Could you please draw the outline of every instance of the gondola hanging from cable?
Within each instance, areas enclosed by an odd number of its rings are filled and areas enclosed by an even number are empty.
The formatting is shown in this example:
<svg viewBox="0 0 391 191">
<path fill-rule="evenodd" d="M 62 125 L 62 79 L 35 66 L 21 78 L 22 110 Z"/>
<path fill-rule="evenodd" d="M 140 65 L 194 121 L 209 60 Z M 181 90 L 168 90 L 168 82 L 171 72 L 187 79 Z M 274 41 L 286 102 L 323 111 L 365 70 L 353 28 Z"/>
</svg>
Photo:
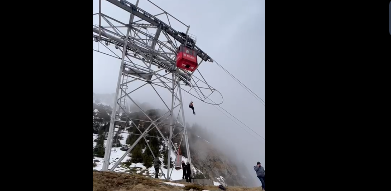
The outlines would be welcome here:
<svg viewBox="0 0 391 191">
<path fill-rule="evenodd" d="M 197 60 L 197 56 L 196 51 L 182 44 L 183 45 L 180 45 L 177 55 L 177 57 L 176 64 L 178 68 L 192 72 L 196 70 L 198 66 Z"/>
</svg>

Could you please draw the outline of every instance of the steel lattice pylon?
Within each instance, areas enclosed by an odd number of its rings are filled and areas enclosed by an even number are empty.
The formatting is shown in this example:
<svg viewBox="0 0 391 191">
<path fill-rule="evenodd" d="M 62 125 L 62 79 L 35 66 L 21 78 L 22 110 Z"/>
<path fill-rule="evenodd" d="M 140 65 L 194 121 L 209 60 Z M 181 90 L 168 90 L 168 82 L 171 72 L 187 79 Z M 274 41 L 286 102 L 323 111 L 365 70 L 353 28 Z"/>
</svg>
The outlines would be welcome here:
<svg viewBox="0 0 391 191">
<path fill-rule="evenodd" d="M 206 102 L 210 95 L 217 91 L 208 84 L 202 76 L 202 80 L 189 72 L 176 67 L 176 57 L 178 48 L 180 44 L 186 44 L 194 49 L 201 60 L 198 64 L 198 66 L 204 61 L 214 62 L 211 58 L 199 48 L 195 45 L 196 41 L 195 37 L 188 33 L 190 26 L 186 25 L 159 7 L 148 0 L 151 4 L 157 7 L 163 13 L 153 15 L 138 7 L 139 0 L 134 3 L 122 0 L 108 0 L 106 1 L 127 12 L 130 16 L 128 23 L 124 23 L 101 12 L 101 1 L 99 1 L 100 11 L 92 16 L 99 17 L 99 24 L 93 24 L 93 38 L 94 42 L 104 47 L 106 51 L 93 49 L 95 51 L 108 55 L 121 60 L 115 96 L 116 97 L 110 123 L 102 171 L 114 170 L 131 151 L 141 139 L 145 139 L 148 132 L 155 128 L 168 146 L 168 164 L 171 164 L 170 155 L 172 146 L 177 151 L 176 145 L 172 143 L 173 134 L 174 125 L 179 125 L 182 131 L 187 152 L 188 161 L 192 166 L 182 96 L 182 90 L 205 103 L 219 105 L 214 102 L 212 103 Z M 117 112 L 130 113 L 128 102 L 132 103 L 137 106 L 144 115 L 148 118 L 151 125 L 142 132 L 135 124 L 135 126 L 141 134 L 120 159 L 109 168 L 109 164 L 114 133 L 114 125 L 116 121 L 121 122 Z M 135 101 L 132 97 L 132 94 L 144 86 L 150 86 L 159 97 L 166 107 L 168 111 L 158 119 L 153 120 L 147 114 Z M 164 137 L 157 124 L 167 119 L 170 119 L 169 137 Z M 169 106 L 160 95 L 158 89 L 163 89 L 171 94 L 171 104 Z M 178 22 L 186 29 L 186 33 L 175 30 L 172 26 L 169 18 Z M 167 174 L 166 178 L 170 180 L 170 165 L 167 165 Z M 199 87 L 200 83 L 206 84 L 206 87 Z M 142 83 L 142 85 L 134 85 L 136 81 Z M 150 151 L 152 152 L 147 140 L 145 141 Z M 184 89 L 184 86 L 189 86 L 189 90 Z M 132 121 L 127 120 L 126 122 L 132 123 Z M 178 110 L 177 114 L 173 111 Z M 181 120 L 178 120 L 180 115 Z M 166 17 L 159 17 L 161 15 Z"/>
</svg>

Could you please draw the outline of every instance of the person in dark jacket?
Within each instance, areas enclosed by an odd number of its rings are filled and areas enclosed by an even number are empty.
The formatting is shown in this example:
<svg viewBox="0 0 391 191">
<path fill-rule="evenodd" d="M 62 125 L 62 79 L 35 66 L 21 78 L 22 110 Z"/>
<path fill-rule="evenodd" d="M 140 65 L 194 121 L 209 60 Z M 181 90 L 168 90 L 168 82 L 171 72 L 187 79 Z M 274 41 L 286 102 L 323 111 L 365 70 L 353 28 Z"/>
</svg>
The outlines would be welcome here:
<svg viewBox="0 0 391 191">
<path fill-rule="evenodd" d="M 182 166 L 183 174 L 182 179 L 185 179 L 186 175 L 186 165 L 184 161 L 182 161 Z"/>
<path fill-rule="evenodd" d="M 193 107 L 193 102 L 190 102 L 189 107 L 190 108 L 193 110 L 193 114 L 195 115 L 194 106 Z"/>
<path fill-rule="evenodd" d="M 186 182 L 191 182 L 191 169 L 190 164 L 188 161 L 185 168 L 186 168 Z"/>
<path fill-rule="evenodd" d="M 265 175 L 265 171 L 263 167 L 262 167 L 260 162 L 257 162 L 257 166 L 254 166 L 254 170 L 256 171 L 257 178 L 258 177 L 262 184 L 262 189 L 265 190 L 265 181 L 264 179 Z"/>
<path fill-rule="evenodd" d="M 155 178 L 158 178 L 159 171 L 161 163 L 161 162 L 157 156 L 154 160 L 155 175 Z"/>
<path fill-rule="evenodd" d="M 220 190 L 224 190 L 225 191 L 226 189 L 223 185 L 219 185 L 218 187 Z"/>
</svg>

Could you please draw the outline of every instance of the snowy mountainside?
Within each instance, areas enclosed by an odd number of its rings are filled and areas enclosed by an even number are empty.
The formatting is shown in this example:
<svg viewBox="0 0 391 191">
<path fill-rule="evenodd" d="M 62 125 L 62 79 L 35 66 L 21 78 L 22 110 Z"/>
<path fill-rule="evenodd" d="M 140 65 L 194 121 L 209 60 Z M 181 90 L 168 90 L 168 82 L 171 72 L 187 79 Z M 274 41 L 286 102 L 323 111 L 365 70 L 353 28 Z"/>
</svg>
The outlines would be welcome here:
<svg viewBox="0 0 391 191">
<path fill-rule="evenodd" d="M 149 168 L 145 167 L 143 163 L 132 163 L 128 168 L 124 165 L 120 165 L 113 171 L 118 172 L 127 172 L 136 171 L 137 174 L 142 174 L 149 177 L 153 178 L 155 173 L 155 170 L 153 166 Z M 110 163 L 109 168 L 111 168 L 116 161 L 125 154 L 126 151 L 122 151 L 119 147 L 113 147 L 111 151 Z M 170 172 L 171 180 L 181 180 L 183 172 L 181 168 L 180 170 L 171 169 L 172 171 Z M 98 171 L 102 169 L 103 162 L 103 158 L 98 157 L 94 157 L 93 161 L 96 165 L 93 169 Z M 125 131 L 119 134 L 123 137 L 128 137 L 129 133 Z M 174 151 L 171 151 L 171 157 L 174 161 L 176 159 L 176 155 Z M 128 155 L 124 158 L 123 162 L 128 160 L 132 158 Z M 93 134 L 93 140 L 97 140 L 98 136 L 99 135 Z M 125 145 L 126 143 L 125 139 L 120 140 L 120 141 L 122 145 Z M 160 172 L 159 177 L 161 179 L 165 179 L 163 175 Z M 197 168 L 193 168 L 194 173 L 195 172 L 200 172 Z M 183 157 L 182 158 L 183 162 L 187 162 L 187 158 Z M 144 148 L 142 152 L 150 152 L 146 150 L 148 148 Z M 160 156 L 159 158 L 162 162 L 164 161 L 163 157 Z M 167 169 L 163 168 L 164 174 L 166 174 L 167 170 Z M 93 141 L 93 142 L 93 146 L 95 147 L 97 142 Z M 118 131 L 119 128 L 115 128 L 115 132 Z M 105 139 L 104 144 L 106 144 L 107 140 L 106 141 Z"/>
<path fill-rule="evenodd" d="M 196 178 L 207 178 L 213 180 L 215 184 L 240 186 L 246 184 L 246 178 L 240 174 L 238 168 L 235 163 L 222 153 L 217 150 L 209 140 L 205 133 L 195 127 L 188 128 L 189 143 L 193 166 L 193 173 Z M 119 166 L 113 171 L 122 172 L 135 173 L 150 177 L 154 177 L 155 171 L 153 164 L 151 153 L 147 145 L 147 142 L 155 154 L 162 162 L 162 169 L 164 174 L 167 174 L 167 169 L 163 167 L 167 165 L 167 156 L 165 156 L 167 146 L 163 139 L 159 139 L 157 130 L 155 128 L 146 135 L 146 141 L 142 138 L 131 152 L 127 155 Z M 126 145 L 130 147 L 134 141 L 140 134 L 135 125 L 142 131 L 151 124 L 143 121 L 145 116 L 136 111 L 127 116 L 121 116 L 122 119 L 126 118 L 133 122 L 125 127 L 116 125 L 114 133 L 113 147 L 111 152 L 109 169 L 126 151 L 121 150 L 121 146 Z M 107 105 L 94 103 L 93 106 L 94 123 L 93 128 L 93 169 L 98 170 L 102 170 L 104 151 L 104 145 L 106 145 L 106 138 L 110 120 L 111 108 Z M 181 150 L 182 155 L 182 161 L 187 162 L 186 152 L 184 144 L 181 144 L 181 138 L 179 136 L 173 139 L 173 142 L 178 144 Z M 178 170 L 173 169 L 170 173 L 172 180 L 182 180 L 182 169 Z M 169 134 L 167 122 L 157 126 L 166 137 Z M 153 119 L 159 118 L 159 110 L 148 110 L 147 113 Z M 176 159 L 175 151 L 171 150 L 170 156 L 173 163 Z M 179 128 L 175 128 L 173 135 L 180 132 Z M 161 171 L 159 175 L 159 179 L 165 179 Z"/>
</svg>

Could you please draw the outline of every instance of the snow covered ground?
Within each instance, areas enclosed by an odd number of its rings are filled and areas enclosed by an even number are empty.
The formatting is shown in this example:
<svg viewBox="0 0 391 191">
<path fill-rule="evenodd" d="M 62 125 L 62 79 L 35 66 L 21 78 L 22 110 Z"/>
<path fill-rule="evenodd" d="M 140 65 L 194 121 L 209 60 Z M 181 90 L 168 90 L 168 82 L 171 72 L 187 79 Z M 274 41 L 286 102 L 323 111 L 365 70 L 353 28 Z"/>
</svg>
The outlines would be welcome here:
<svg viewBox="0 0 391 191">
<path fill-rule="evenodd" d="M 226 185 L 224 177 L 220 176 L 221 177 L 216 177 L 216 178 L 220 184 L 224 185 L 222 186 L 227 186 L 227 183 Z"/>
<path fill-rule="evenodd" d="M 111 153 L 110 162 L 109 168 L 111 168 L 116 161 L 121 157 L 123 156 L 123 154 L 127 151 L 121 151 L 120 148 L 116 147 L 115 147 L 111 149 Z M 92 169 L 98 170 L 101 170 L 103 165 L 103 158 L 101 158 L 95 157 L 94 161 L 99 161 L 94 163 L 98 164 L 97 165 L 97 166 Z M 123 132 L 119 134 L 124 138 L 120 141 L 121 144 L 125 144 L 126 143 L 126 139 L 128 135 L 128 132 L 124 132 L 126 131 Z M 129 169 L 122 168 L 120 164 L 114 171 L 117 172 L 124 172 Z M 123 160 L 124 162 L 131 157 L 127 156 L 125 156 L 124 160 Z M 98 135 L 93 134 L 93 139 L 95 140 L 98 136 Z M 137 164 L 132 164 L 132 167 L 140 167 L 142 166 L 137 166 Z M 96 143 L 97 142 L 93 142 L 93 146 L 95 147 Z M 104 143 L 106 145 L 107 140 L 105 140 Z M 119 128 L 115 128 L 115 131 L 119 130 L 117 129 Z"/>
<path fill-rule="evenodd" d="M 147 170 L 149 174 L 149 177 L 154 177 L 155 171 L 154 167 L 151 167 L 147 169 L 142 163 L 132 163 L 129 167 L 138 170 L 135 172 L 139 173 L 143 172 L 142 174 L 146 176 L 147 176 Z M 109 167 L 110 169 L 113 165 L 126 151 L 121 151 L 119 147 L 113 147 L 111 151 L 110 163 Z M 182 169 L 178 170 L 172 169 L 170 169 L 170 174 L 171 180 L 181 180 L 182 178 L 183 173 Z M 96 162 L 96 167 L 93 167 L 94 170 L 98 170 L 99 172 L 102 168 L 103 164 L 103 158 L 100 158 L 96 157 L 92 160 Z M 127 131 L 123 131 L 119 134 L 124 138 L 119 142 L 122 144 L 126 144 L 126 138 L 127 138 L 129 134 Z M 121 165 L 117 165 L 119 166 L 113 171 L 118 172 L 126 172 L 130 170 L 130 169 L 122 167 Z M 221 184 L 225 185 L 224 179 L 223 177 L 219 177 L 216 179 L 220 182 L 213 182 L 215 183 L 213 184 L 217 186 Z M 171 151 L 170 157 L 174 160 L 176 159 L 176 155 L 174 151 Z M 193 172 L 202 173 L 202 172 L 193 166 L 192 165 Z M 180 161 L 188 162 L 188 159 L 182 156 L 182 160 Z M 126 156 L 122 162 L 124 162 L 132 157 Z M 98 135 L 93 134 L 93 140 L 97 139 Z M 162 168 L 164 174 L 167 174 L 167 169 Z M 166 178 L 162 175 L 158 177 L 161 179 L 165 179 Z M 159 156 L 159 158 L 163 163 L 163 158 Z M 96 142 L 93 141 L 93 145 L 95 148 Z M 115 133 L 118 129 L 119 128 L 115 128 Z M 105 139 L 104 143 L 106 146 L 106 141 Z M 163 150 L 163 147 L 159 148 Z M 146 148 L 142 150 L 145 151 Z"/>
<path fill-rule="evenodd" d="M 151 177 L 155 174 L 155 170 L 153 166 L 147 169 L 142 163 L 133 163 L 129 166 L 132 168 L 137 168 L 137 173 L 141 173 L 143 170 L 143 174 L 146 175 L 146 171 L 148 171 Z M 113 165 L 126 151 L 121 151 L 120 148 L 116 147 L 112 148 L 111 152 L 110 163 L 109 167 L 110 169 Z M 170 168 L 171 180 L 181 180 L 182 178 L 183 173 L 182 169 L 179 170 L 171 169 Z M 92 169 L 98 170 L 101 170 L 103 165 L 103 158 L 101 158 L 95 157 L 94 161 L 96 161 L 97 166 Z M 120 141 L 121 145 L 126 143 L 126 139 L 129 135 L 127 131 L 123 131 L 123 132 L 119 134 L 124 138 Z M 130 169 L 123 168 L 120 164 L 114 171 L 117 172 L 125 172 Z M 176 159 L 176 155 L 174 151 L 172 151 L 170 156 L 171 156 L 174 161 Z M 126 156 L 123 161 L 124 162 L 132 157 Z M 93 134 L 93 140 L 95 140 L 98 136 L 98 135 Z M 183 162 L 187 162 L 187 158 L 183 157 L 182 158 Z M 167 169 L 161 168 L 163 169 L 163 173 L 165 174 L 167 173 Z M 165 179 L 163 175 L 158 178 L 162 179 Z M 163 158 L 159 156 L 159 158 L 163 163 Z M 199 171 L 199 170 L 193 167 L 194 172 L 195 171 Z M 93 142 L 93 146 L 95 147 L 96 143 L 97 142 Z M 115 132 L 119 129 L 115 128 Z M 106 139 L 104 142 L 105 146 L 106 144 Z M 145 151 L 146 148 L 142 150 Z M 162 146 L 161 149 L 163 149 Z"/>
</svg>

